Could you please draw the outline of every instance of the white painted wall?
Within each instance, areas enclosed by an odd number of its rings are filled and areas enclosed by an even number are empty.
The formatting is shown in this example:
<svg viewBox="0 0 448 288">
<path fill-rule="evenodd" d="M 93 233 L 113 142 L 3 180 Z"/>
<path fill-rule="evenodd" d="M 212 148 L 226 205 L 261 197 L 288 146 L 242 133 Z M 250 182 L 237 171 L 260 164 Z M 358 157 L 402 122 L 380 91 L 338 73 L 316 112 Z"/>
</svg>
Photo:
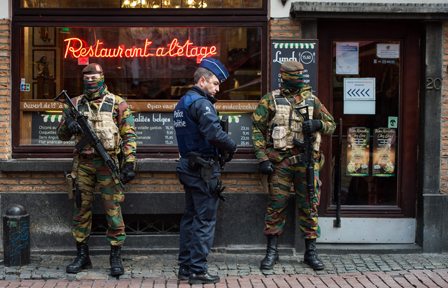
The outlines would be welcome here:
<svg viewBox="0 0 448 288">
<path fill-rule="evenodd" d="M 390 3 L 390 0 L 379 0 L 375 1 L 369 0 L 343 0 L 345 1 L 339 0 L 287 0 L 284 6 L 281 4 L 281 0 L 270 0 L 270 18 L 285 18 L 289 17 L 292 2 L 329 2 L 352 3 Z M 410 3 L 414 4 L 418 3 L 447 4 L 448 0 L 394 0 L 393 3 Z"/>
<path fill-rule="evenodd" d="M 1 20 L 8 19 L 10 20 L 11 18 L 11 12 L 10 14 L 11 9 L 10 0 L 0 0 L 0 18 Z M 17 1 L 19 0 L 14 0 Z"/>
</svg>

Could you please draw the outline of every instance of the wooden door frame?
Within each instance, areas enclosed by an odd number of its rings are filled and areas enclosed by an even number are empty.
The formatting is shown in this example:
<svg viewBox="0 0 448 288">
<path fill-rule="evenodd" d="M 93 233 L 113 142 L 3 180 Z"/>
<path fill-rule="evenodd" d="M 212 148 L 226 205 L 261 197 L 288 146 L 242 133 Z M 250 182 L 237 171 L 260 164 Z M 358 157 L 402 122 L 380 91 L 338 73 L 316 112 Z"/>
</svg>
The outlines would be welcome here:
<svg viewBox="0 0 448 288">
<path fill-rule="evenodd" d="M 332 63 L 332 44 L 334 40 L 348 41 L 353 40 L 400 40 L 400 87 L 399 120 L 400 138 L 398 150 L 398 186 L 397 206 L 342 206 L 341 212 L 344 217 L 370 217 L 391 218 L 410 217 L 415 218 L 416 213 L 417 185 L 417 158 L 418 136 L 418 107 L 420 60 L 419 41 L 421 33 L 419 23 L 412 22 L 358 21 L 336 21 L 327 20 L 318 22 L 319 56 L 319 98 L 329 110 L 333 112 L 332 91 L 333 72 Z M 325 137 L 322 148 L 328 162 L 321 171 L 321 177 L 323 184 L 319 213 L 320 216 L 333 217 L 336 213 L 336 206 L 331 204 L 331 171 L 331 137 Z"/>
</svg>

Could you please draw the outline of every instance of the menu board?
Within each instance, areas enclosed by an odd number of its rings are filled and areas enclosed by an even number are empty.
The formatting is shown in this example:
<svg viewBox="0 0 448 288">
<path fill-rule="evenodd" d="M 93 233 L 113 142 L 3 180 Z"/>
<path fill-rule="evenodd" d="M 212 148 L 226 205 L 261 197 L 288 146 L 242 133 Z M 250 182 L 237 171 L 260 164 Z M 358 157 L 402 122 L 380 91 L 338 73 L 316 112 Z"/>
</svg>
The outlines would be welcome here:
<svg viewBox="0 0 448 288">
<path fill-rule="evenodd" d="M 173 112 L 138 112 L 133 113 L 137 137 L 137 145 L 177 145 L 176 135 L 173 124 Z M 36 145 L 67 145 L 74 146 L 74 140 L 64 141 L 59 140 L 56 130 L 61 118 L 61 114 L 53 113 L 45 113 L 33 112 L 32 116 L 31 133 L 31 144 Z M 251 138 L 252 124 L 251 117 L 252 113 L 227 113 L 229 116 L 229 134 L 238 146 L 247 146 L 252 145 Z"/>
<path fill-rule="evenodd" d="M 317 75 L 318 40 L 309 40 L 303 39 L 301 40 L 271 40 L 271 53 L 270 62 L 271 66 L 270 81 L 270 90 L 280 89 L 282 81 L 280 72 L 281 64 L 286 61 L 296 61 L 302 63 L 304 66 L 303 77 L 304 75 L 304 84 L 311 86 L 314 95 L 318 96 Z"/>
<path fill-rule="evenodd" d="M 62 141 L 58 138 L 57 133 L 57 126 L 59 125 L 60 119 L 62 115 L 58 113 L 45 113 L 34 112 L 32 115 L 31 138 L 31 144 L 36 145 L 67 145 L 74 146 L 75 144 L 73 140 L 67 141 Z"/>
<path fill-rule="evenodd" d="M 143 112 L 139 113 L 133 113 L 137 137 L 137 146 L 140 145 L 177 145 L 177 141 L 173 124 L 173 117 L 172 112 Z"/>
<path fill-rule="evenodd" d="M 251 117 L 252 113 L 238 113 L 236 114 L 229 114 L 229 136 L 236 142 L 237 146 L 245 146 L 252 145 L 252 139 L 251 141 L 252 131 L 252 122 Z"/>
<path fill-rule="evenodd" d="M 372 176 L 390 177 L 395 175 L 396 160 L 396 129 L 392 128 L 375 128 L 373 136 L 373 155 L 372 159 L 373 169 Z"/>
<path fill-rule="evenodd" d="M 369 147 L 370 129 L 362 127 L 352 127 L 348 128 L 347 149 L 347 162 L 346 175 L 351 176 L 369 176 L 369 163 L 370 159 Z"/>
</svg>

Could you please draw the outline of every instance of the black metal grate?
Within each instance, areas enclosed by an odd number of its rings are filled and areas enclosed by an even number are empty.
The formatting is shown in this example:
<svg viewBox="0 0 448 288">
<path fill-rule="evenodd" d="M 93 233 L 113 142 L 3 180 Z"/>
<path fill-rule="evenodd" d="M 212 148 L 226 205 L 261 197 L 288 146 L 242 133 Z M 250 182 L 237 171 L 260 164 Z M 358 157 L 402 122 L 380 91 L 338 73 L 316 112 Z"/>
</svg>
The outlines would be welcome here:
<svg viewBox="0 0 448 288">
<path fill-rule="evenodd" d="M 125 231 L 127 235 L 139 235 L 162 234 L 179 234 L 180 230 L 180 222 L 183 214 L 148 214 L 142 215 L 128 214 L 123 216 L 125 227 Z M 106 232 L 108 227 L 106 217 L 104 214 L 96 214 L 92 216 L 92 224 L 91 235 L 104 235 Z"/>
</svg>

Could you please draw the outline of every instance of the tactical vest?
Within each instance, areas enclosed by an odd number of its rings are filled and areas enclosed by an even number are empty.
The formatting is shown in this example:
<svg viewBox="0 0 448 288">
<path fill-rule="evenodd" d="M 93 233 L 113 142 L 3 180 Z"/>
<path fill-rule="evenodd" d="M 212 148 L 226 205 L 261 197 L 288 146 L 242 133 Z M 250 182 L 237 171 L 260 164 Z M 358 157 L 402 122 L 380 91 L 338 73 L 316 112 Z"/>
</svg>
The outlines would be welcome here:
<svg viewBox="0 0 448 288">
<path fill-rule="evenodd" d="M 176 106 L 173 119 L 179 150 L 182 157 L 186 157 L 193 151 L 200 152 L 203 157 L 213 157 L 217 156 L 216 148 L 215 148 L 200 134 L 198 124 L 196 123 L 190 118 L 189 111 L 190 106 L 196 101 L 205 97 L 191 90 L 190 89 L 180 100 Z"/>
<path fill-rule="evenodd" d="M 275 149 L 283 151 L 294 148 L 293 139 L 297 138 L 300 142 L 304 142 L 304 136 L 302 130 L 302 126 L 303 118 L 298 116 L 293 107 L 294 103 L 290 103 L 288 99 L 281 95 L 280 90 L 276 90 L 272 92 L 275 100 L 275 117 L 269 122 L 269 127 L 271 127 L 271 135 Z M 309 105 L 308 106 L 309 119 L 312 119 L 314 110 L 314 101 L 312 97 L 307 97 L 294 105 L 301 106 Z M 315 151 L 319 151 L 321 142 L 322 141 L 320 132 L 315 132 L 314 134 L 316 139 L 313 146 Z M 301 113 L 306 113 L 306 108 L 302 108 Z"/>
<path fill-rule="evenodd" d="M 83 98 L 80 96 L 77 102 L 77 108 L 80 113 L 88 117 L 88 121 L 89 123 L 107 151 L 116 151 L 118 153 L 120 149 L 121 138 L 120 134 L 119 129 L 114 122 L 113 115 L 113 111 L 115 100 L 115 95 L 111 94 L 108 94 L 104 96 L 102 101 L 99 105 L 97 113 L 92 112 L 88 102 L 84 101 L 78 101 Z M 75 144 L 83 137 L 77 136 L 75 138 Z M 90 146 L 86 146 L 87 148 Z"/>
</svg>

